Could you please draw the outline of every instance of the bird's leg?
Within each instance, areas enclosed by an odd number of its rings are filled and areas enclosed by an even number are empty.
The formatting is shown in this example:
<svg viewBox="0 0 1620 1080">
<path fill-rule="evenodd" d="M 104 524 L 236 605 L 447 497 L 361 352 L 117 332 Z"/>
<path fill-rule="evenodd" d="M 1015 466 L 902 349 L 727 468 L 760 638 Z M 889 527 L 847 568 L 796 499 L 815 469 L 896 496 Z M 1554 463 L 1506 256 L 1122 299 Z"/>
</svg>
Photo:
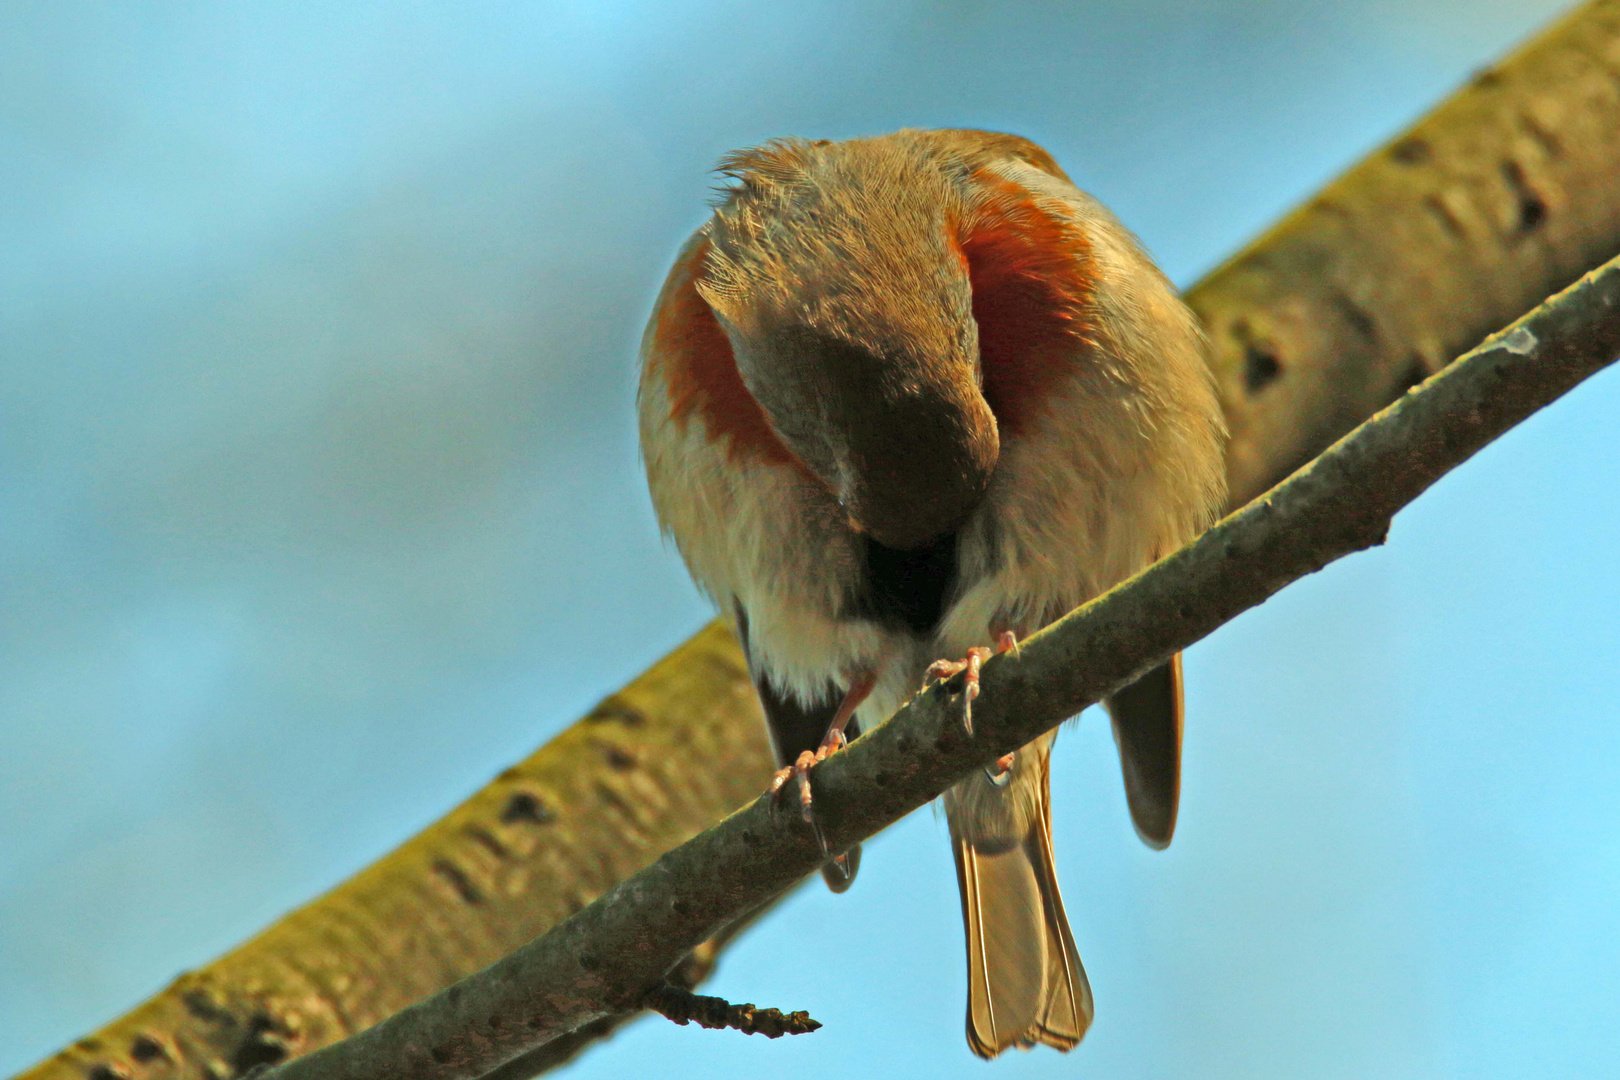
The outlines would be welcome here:
<svg viewBox="0 0 1620 1080">
<path fill-rule="evenodd" d="M 848 744 L 844 731 L 860 704 L 869 696 L 875 685 L 877 675 L 874 671 L 864 673 L 853 680 L 817 749 L 802 751 L 795 762 L 778 770 L 774 776 L 769 789 L 772 796 L 776 798 L 790 779 L 798 778 L 801 811 L 807 823 L 815 824 L 812 808 L 813 797 L 808 776 L 809 769 Z"/>
<path fill-rule="evenodd" d="M 985 647 L 976 646 L 968 648 L 965 659 L 959 661 L 937 660 L 924 672 L 923 689 L 927 689 L 932 682 L 945 680 L 965 670 L 964 728 L 969 735 L 973 735 L 972 716 L 972 703 L 980 694 L 980 669 L 982 662 L 992 656 L 992 651 Z M 996 654 L 1016 650 L 1018 645 L 1017 637 L 1011 630 L 999 633 Z M 1008 763 L 1006 768 L 1010 768 L 1011 754 L 997 761 L 999 767 L 1003 761 Z"/>
</svg>

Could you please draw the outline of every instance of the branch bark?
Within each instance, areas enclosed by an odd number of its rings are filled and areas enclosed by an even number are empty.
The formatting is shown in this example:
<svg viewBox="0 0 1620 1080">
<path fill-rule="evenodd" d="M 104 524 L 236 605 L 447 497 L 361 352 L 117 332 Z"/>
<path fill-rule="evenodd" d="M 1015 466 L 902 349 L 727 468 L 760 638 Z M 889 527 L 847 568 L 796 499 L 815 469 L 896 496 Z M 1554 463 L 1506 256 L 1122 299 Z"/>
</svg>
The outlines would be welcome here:
<svg viewBox="0 0 1620 1080">
<path fill-rule="evenodd" d="M 23 1074 L 34 1080 L 124 1080 L 128 1078 L 228 1078 L 361 1031 L 529 941 L 758 792 L 774 768 L 759 708 L 734 641 L 723 625 L 711 625 L 560 735 L 401 848 L 310 905 L 297 910 L 200 972 L 186 974 L 136 1011 Z M 698 952 L 687 974 L 694 986 L 713 964 L 715 949 Z M 552 1046 L 545 1060 L 554 1065 L 571 1057 L 565 1046 Z M 726 770 L 698 767 L 710 757 L 727 762 Z"/>
<path fill-rule="evenodd" d="M 820 826 L 833 850 L 864 840 L 935 797 L 974 768 L 985 766 L 1135 678 L 1297 579 L 1346 554 L 1382 543 L 1394 514 L 1493 439 L 1620 356 L 1620 262 L 1619 257 L 1513 324 L 1367 421 L 1272 491 L 1222 521 L 1198 540 L 984 665 L 972 736 L 963 729 L 962 675 L 924 693 L 811 772 Z M 585 1024 L 637 1008 L 689 949 L 814 871 L 826 854 L 794 806 L 762 795 L 512 955 L 349 1040 L 271 1069 L 258 1080 L 475 1080 L 504 1062 Z"/>
<path fill-rule="evenodd" d="M 1232 439 L 1227 453 L 1231 506 L 1241 505 L 1282 478 L 1374 411 L 1483 338 L 1620 250 L 1620 2 L 1584 4 L 1509 59 L 1480 73 L 1437 109 L 1306 202 L 1191 290 L 1186 299 L 1206 324 Z"/>
<path fill-rule="evenodd" d="M 335 1042 L 482 968 L 543 931 L 756 794 L 772 771 L 762 723 L 736 647 L 723 627 L 713 623 L 654 668 L 442 820 L 365 871 L 108 1025 L 23 1074 L 18 1080 L 221 1080 Z M 1187 298 L 1208 326 L 1230 428 L 1229 473 L 1235 504 L 1250 498 L 1437 365 L 1620 249 L 1620 28 L 1620 0 L 1586 4 L 1367 159 L 1194 288 Z M 503 1067 L 502 1080 L 518 1080 L 566 1059 L 619 1022 L 606 1018 L 542 1048 L 528 1065 Z M 711 947 L 689 969 L 695 984 L 717 953 Z"/>
</svg>

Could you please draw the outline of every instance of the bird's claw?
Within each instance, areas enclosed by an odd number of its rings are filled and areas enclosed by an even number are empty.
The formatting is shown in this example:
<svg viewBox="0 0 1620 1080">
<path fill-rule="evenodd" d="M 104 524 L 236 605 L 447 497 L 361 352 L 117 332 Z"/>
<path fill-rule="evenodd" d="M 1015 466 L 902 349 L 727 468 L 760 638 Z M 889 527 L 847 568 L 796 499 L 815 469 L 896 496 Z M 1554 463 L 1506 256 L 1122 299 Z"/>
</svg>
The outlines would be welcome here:
<svg viewBox="0 0 1620 1080">
<path fill-rule="evenodd" d="M 944 681 L 964 671 L 964 729 L 969 736 L 973 735 L 972 712 L 972 702 L 980 695 L 980 670 L 982 663 L 992 655 L 992 649 L 976 645 L 967 650 L 965 659 L 958 661 L 938 660 L 931 664 L 924 674 L 923 689 L 927 690 L 932 683 Z M 1016 635 L 1009 630 L 999 633 L 996 653 L 1016 652 L 1019 644 Z"/>
<path fill-rule="evenodd" d="M 983 661 L 991 655 L 991 649 L 976 646 L 968 649 L 964 661 L 937 660 L 926 670 L 924 678 L 924 688 L 935 682 L 942 682 L 964 671 L 964 712 L 963 721 L 966 732 L 971 736 L 973 732 L 972 719 L 972 703 L 980 694 L 980 668 Z"/>
<path fill-rule="evenodd" d="M 1010 782 L 1012 769 L 1015 761 L 1016 751 L 997 759 L 992 766 L 985 769 L 985 775 L 992 784 L 998 788 L 1004 787 Z"/>
</svg>

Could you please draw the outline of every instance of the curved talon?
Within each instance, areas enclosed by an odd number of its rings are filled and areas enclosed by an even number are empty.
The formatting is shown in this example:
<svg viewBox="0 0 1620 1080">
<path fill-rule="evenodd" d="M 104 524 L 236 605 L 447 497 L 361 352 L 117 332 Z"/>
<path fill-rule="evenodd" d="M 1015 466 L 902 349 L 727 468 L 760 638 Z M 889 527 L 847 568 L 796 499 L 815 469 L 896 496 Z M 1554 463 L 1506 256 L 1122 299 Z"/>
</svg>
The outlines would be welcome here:
<svg viewBox="0 0 1620 1080">
<path fill-rule="evenodd" d="M 1015 761 L 1016 751 L 997 759 L 991 766 L 985 768 L 985 774 L 989 781 L 997 787 L 1004 787 L 1010 782 L 1012 769 Z"/>
<path fill-rule="evenodd" d="M 815 757 L 818 762 L 847 746 L 848 740 L 841 729 L 831 729 L 827 734 L 818 748 Z"/>
<path fill-rule="evenodd" d="M 939 660 L 930 665 L 924 675 L 924 690 L 935 680 L 942 681 L 964 671 L 964 727 L 968 735 L 973 735 L 972 716 L 972 703 L 980 694 L 979 678 L 982 661 L 992 656 L 992 651 L 984 647 L 976 646 L 968 649 L 964 661 Z"/>
</svg>

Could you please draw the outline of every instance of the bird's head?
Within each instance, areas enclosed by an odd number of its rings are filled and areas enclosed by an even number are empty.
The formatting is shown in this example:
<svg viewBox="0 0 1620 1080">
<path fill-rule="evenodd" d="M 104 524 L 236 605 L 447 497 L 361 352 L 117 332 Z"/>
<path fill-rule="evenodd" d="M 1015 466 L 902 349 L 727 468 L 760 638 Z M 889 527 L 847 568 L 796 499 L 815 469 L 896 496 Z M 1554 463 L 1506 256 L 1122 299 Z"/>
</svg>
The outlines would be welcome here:
<svg viewBox="0 0 1620 1080">
<path fill-rule="evenodd" d="M 1000 453 L 997 420 L 982 391 L 978 336 L 967 264 L 957 237 L 963 197 L 957 186 L 923 150 L 895 140 L 857 140 L 840 143 L 777 142 L 727 158 L 722 170 L 738 182 L 726 191 L 710 226 L 708 252 L 696 284 L 730 340 L 739 373 L 785 446 L 840 500 L 855 526 L 886 546 L 905 550 L 922 546 L 957 527 L 982 497 Z"/>
</svg>

